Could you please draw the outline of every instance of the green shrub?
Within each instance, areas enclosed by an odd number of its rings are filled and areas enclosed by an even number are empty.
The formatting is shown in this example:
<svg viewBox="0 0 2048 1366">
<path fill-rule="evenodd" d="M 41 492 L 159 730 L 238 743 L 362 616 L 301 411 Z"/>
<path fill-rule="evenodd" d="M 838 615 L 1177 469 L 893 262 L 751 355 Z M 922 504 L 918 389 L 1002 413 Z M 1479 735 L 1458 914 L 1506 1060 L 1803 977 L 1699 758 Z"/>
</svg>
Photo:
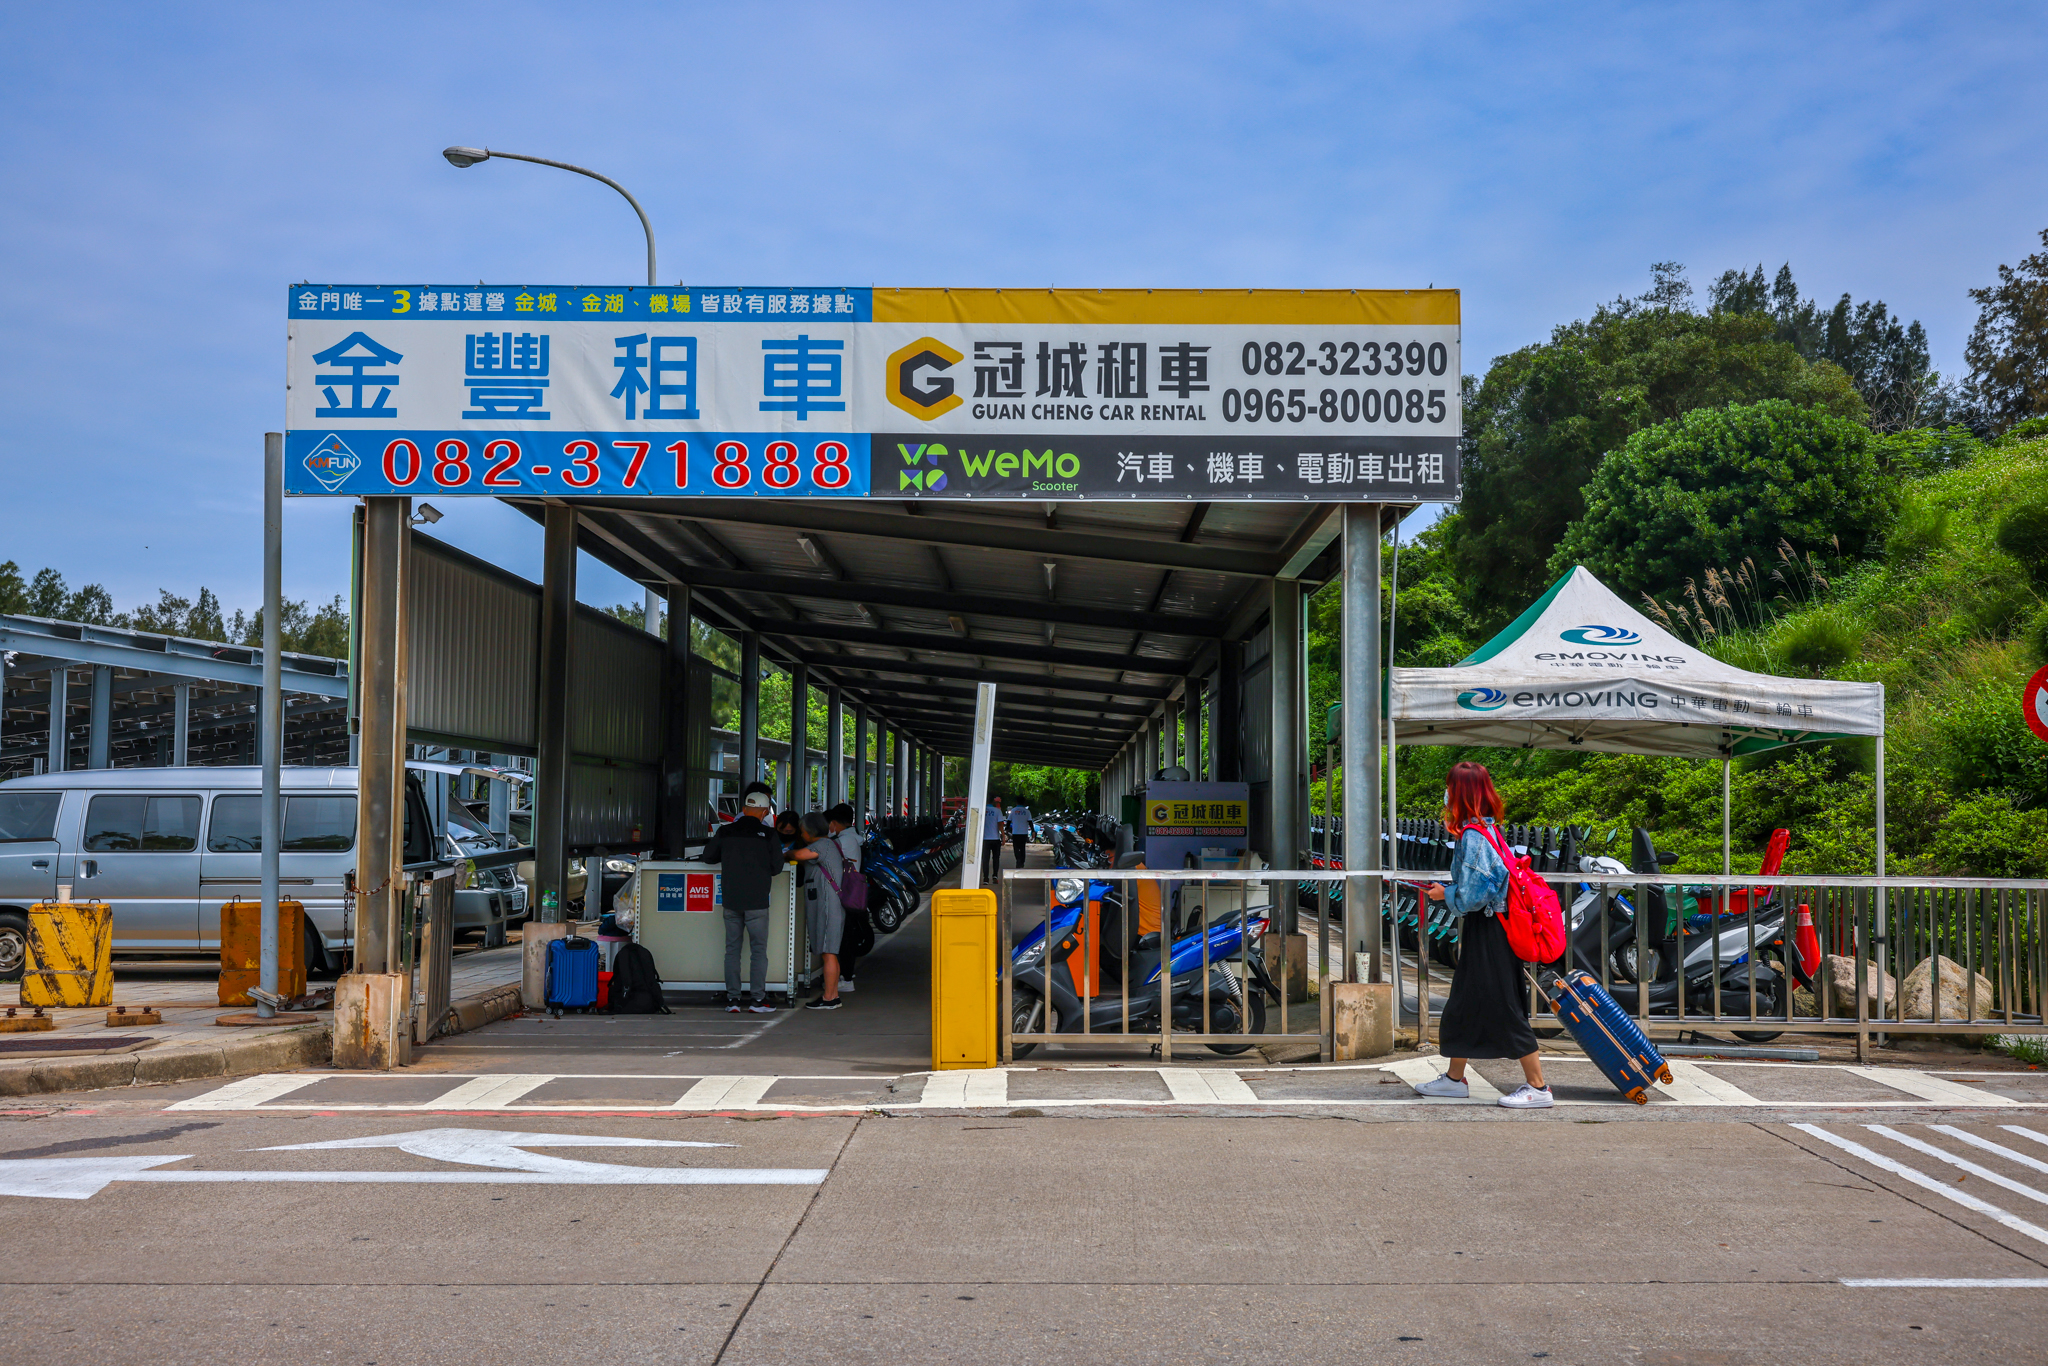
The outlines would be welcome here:
<svg viewBox="0 0 2048 1366">
<path fill-rule="evenodd" d="M 1868 430 L 1857 423 L 1777 400 L 1698 410 L 1631 435 L 1621 450 L 1607 455 L 1584 490 L 1585 512 L 1565 533 L 1550 562 L 1556 577 L 1581 563 L 1625 597 L 1672 594 L 1711 567 L 1778 563 L 1781 548 L 1796 556 L 1813 553 L 1831 568 L 1843 558 L 1857 559 L 1894 516 L 1895 485 L 1880 473 Z"/>
<path fill-rule="evenodd" d="M 2018 809 L 2005 791 L 1984 791 L 1955 803 L 1936 835 L 1929 852 L 1937 875 L 2019 878 L 2048 877 L 2048 809 Z"/>
<path fill-rule="evenodd" d="M 1999 522 L 1996 540 L 1999 548 L 2016 559 L 2036 586 L 2048 592 L 2048 500 L 2020 505 L 2008 512 Z"/>
<path fill-rule="evenodd" d="M 1903 501 L 1899 513 L 1886 537 L 1886 557 L 1893 565 L 1905 565 L 1922 560 L 1945 548 L 1949 542 L 1952 510 L 1945 506 L 1933 504 L 1909 492 Z"/>
<path fill-rule="evenodd" d="M 1780 649 L 1786 661 L 1816 677 L 1840 667 L 1856 657 L 1862 641 L 1862 631 L 1839 613 L 1824 609 L 1806 613 L 1792 620 L 1781 638 Z"/>
<path fill-rule="evenodd" d="M 2023 644 L 2030 650 L 2032 662 L 2048 664 L 2048 605 L 2043 605 L 2022 635 Z"/>
</svg>

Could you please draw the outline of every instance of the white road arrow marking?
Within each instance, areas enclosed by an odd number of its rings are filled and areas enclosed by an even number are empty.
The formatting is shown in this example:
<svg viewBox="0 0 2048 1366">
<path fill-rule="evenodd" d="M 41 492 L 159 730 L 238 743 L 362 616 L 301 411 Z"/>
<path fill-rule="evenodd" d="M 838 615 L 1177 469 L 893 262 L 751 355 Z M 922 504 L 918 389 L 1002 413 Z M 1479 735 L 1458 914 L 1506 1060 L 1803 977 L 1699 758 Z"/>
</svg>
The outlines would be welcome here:
<svg viewBox="0 0 2048 1366">
<path fill-rule="evenodd" d="M 736 1145 L 689 1141 L 454 1128 L 437 1129 L 273 1147 L 261 1151 L 392 1148 L 436 1160 L 500 1169 L 491 1171 L 159 1171 L 150 1169 L 190 1159 L 192 1155 L 136 1156 L 0 1160 L 0 1195 L 86 1200 L 113 1182 L 176 1183 L 213 1182 L 608 1185 L 817 1185 L 828 1175 L 828 1169 L 681 1168 L 639 1167 L 581 1161 L 522 1151 L 528 1147 L 731 1147 Z"/>
</svg>

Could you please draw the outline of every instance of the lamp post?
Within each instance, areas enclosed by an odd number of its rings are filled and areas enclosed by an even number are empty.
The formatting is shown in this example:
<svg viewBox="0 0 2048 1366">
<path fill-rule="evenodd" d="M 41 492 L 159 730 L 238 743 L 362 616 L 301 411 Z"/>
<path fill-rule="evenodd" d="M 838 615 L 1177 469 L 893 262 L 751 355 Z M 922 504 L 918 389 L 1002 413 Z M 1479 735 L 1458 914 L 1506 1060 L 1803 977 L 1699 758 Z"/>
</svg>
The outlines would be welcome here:
<svg viewBox="0 0 2048 1366">
<path fill-rule="evenodd" d="M 647 248 L 647 283 L 651 287 L 656 284 L 656 249 L 651 223 L 638 201 L 619 183 L 595 171 L 568 163 L 544 158 L 487 149 L 452 146 L 444 149 L 443 157 L 456 168 L 466 168 L 492 158 L 514 159 L 564 169 L 602 182 L 624 197 L 638 216 L 645 233 Z"/>
</svg>

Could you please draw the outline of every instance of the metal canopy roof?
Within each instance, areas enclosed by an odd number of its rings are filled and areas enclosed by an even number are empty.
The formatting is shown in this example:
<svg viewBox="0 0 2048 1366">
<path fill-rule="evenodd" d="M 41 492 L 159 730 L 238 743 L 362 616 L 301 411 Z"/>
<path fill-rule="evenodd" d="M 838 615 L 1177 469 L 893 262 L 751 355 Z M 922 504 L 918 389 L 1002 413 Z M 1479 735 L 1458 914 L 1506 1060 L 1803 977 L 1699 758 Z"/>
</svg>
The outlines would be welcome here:
<svg viewBox="0 0 2048 1366">
<path fill-rule="evenodd" d="M 947 754 L 966 751 L 976 681 L 999 684 L 996 758 L 1101 770 L 1168 700 L 1217 667 L 1219 641 L 1241 638 L 1264 609 L 1266 581 L 1276 577 L 1322 581 L 1335 572 L 1338 503 L 942 502 L 860 503 L 815 499 L 577 499 L 580 548 L 627 577 L 652 587 L 689 584 L 695 614 L 719 626 L 760 633 L 765 657 L 811 668 L 814 683 L 835 684 L 920 742 Z M 538 521 L 544 500 L 507 499 Z M 1385 509 L 1388 524 L 1409 507 Z"/>
</svg>

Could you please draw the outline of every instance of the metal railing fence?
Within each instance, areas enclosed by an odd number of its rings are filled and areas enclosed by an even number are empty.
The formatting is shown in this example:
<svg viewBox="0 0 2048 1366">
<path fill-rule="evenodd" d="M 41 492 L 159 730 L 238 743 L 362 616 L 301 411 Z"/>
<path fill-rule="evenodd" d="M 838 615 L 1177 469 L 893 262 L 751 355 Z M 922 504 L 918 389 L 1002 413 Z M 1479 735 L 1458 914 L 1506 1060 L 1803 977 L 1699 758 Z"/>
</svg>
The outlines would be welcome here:
<svg viewBox="0 0 2048 1366">
<path fill-rule="evenodd" d="M 1378 978 L 1395 982 L 1402 1027 L 1428 1043 L 1456 962 L 1458 916 L 1423 890 L 1449 880 L 1444 870 L 1353 871 L 1309 870 L 1005 870 L 1001 875 L 999 1028 L 1004 1061 L 1044 1043 L 1123 1042 L 1149 1044 L 1167 1061 L 1178 1043 L 1242 1052 L 1261 1043 L 1314 1041 L 1330 1057 L 1329 984 Z M 1721 1031 L 1747 1037 L 1788 1033 L 1855 1035 L 1860 1055 L 1872 1037 L 1893 1033 L 1977 1034 L 2043 1031 L 2048 984 L 2048 880 L 1737 874 L 1594 874 L 1538 871 L 1557 892 L 1568 922 L 1566 955 L 1547 967 L 1587 969 L 1648 1032 Z M 1289 1000 L 1292 946 L 1277 956 L 1278 982 L 1264 971 L 1263 938 L 1280 932 L 1287 884 L 1312 905 L 1292 912 L 1319 1000 Z M 1044 947 L 1036 972 L 1045 994 L 1011 971 L 1017 887 L 1044 883 L 1045 907 L 1034 916 Z M 1183 965 L 1140 981 L 1138 888 L 1179 883 L 1177 917 L 1173 887 L 1159 886 L 1160 961 Z M 1111 925 L 1093 897 L 1064 915 L 1052 889 L 1061 878 L 1116 884 L 1124 890 Z M 1079 1026 L 1051 1018 L 1055 957 L 1066 962 Z M 1810 917 L 1820 959 L 1809 978 L 1797 944 L 1801 909 Z M 1532 982 L 1528 1004 L 1533 1025 L 1555 1025 Z M 1354 926 L 1347 903 L 1377 909 Z"/>
</svg>

